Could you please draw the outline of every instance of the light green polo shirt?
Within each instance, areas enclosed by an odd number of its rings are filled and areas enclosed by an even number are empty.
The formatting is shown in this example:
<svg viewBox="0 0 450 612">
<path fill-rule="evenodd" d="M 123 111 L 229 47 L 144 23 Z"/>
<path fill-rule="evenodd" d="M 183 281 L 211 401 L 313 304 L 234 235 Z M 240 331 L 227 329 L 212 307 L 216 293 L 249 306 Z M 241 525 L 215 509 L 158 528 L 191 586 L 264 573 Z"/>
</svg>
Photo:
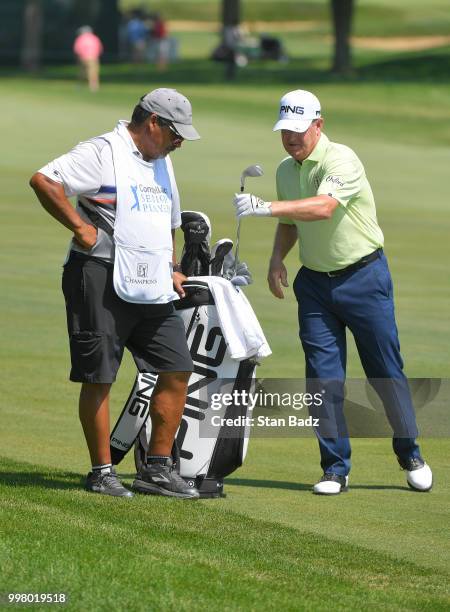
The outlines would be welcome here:
<svg viewBox="0 0 450 612">
<path fill-rule="evenodd" d="M 298 229 L 300 261 L 307 267 L 316 271 L 327 272 L 345 267 L 383 246 L 384 241 L 383 234 L 377 222 L 374 198 L 361 161 L 349 147 L 331 142 L 323 132 L 317 144 L 307 159 L 300 163 L 289 157 L 284 159 L 278 166 L 276 178 L 278 200 L 295 200 L 327 194 L 339 202 L 330 219 L 306 222 L 280 217 L 280 223 L 296 225 Z"/>
</svg>

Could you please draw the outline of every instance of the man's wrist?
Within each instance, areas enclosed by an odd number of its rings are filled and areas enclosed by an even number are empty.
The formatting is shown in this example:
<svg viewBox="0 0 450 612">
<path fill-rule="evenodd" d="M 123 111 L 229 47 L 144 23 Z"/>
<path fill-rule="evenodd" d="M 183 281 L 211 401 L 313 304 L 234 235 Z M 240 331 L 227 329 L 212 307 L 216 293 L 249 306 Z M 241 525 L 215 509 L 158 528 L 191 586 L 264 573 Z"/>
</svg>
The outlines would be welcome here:
<svg viewBox="0 0 450 612">
<path fill-rule="evenodd" d="M 172 266 L 173 272 L 183 273 L 182 272 L 182 268 L 180 263 L 173 263 Z"/>
<path fill-rule="evenodd" d="M 272 216 L 272 202 L 270 201 L 264 201 L 264 207 L 268 213 L 267 216 Z"/>
<path fill-rule="evenodd" d="M 284 258 L 280 255 L 282 254 L 275 253 L 272 253 L 272 255 L 270 259 L 270 263 L 282 263 Z"/>
</svg>

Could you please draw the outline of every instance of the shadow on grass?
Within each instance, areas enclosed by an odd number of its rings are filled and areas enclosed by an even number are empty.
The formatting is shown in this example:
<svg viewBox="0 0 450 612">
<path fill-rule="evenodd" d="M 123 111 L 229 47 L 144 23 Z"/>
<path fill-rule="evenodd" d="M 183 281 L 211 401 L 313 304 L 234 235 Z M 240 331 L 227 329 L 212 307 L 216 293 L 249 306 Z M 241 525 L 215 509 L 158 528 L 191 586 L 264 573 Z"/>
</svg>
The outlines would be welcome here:
<svg viewBox="0 0 450 612">
<path fill-rule="evenodd" d="M 241 479 L 226 479 L 224 484 L 231 485 L 244 486 L 260 488 L 268 488 L 292 490 L 305 491 L 312 491 L 312 484 L 306 484 L 283 481 L 248 479 Z M 350 489 L 384 490 L 392 490 L 411 491 L 407 486 L 385 485 L 350 485 Z"/>
<path fill-rule="evenodd" d="M 49 489 L 70 490 L 78 489 L 84 485 L 84 479 L 77 473 L 55 471 L 55 474 L 49 473 L 26 471 L 19 472 L 15 471 L 8 472 L 3 470 L 0 474 L 0 486 L 8 486 L 24 488 L 28 487 Z"/>
<path fill-rule="evenodd" d="M 131 84 L 135 83 L 169 85 L 174 83 L 183 84 L 218 84 L 226 82 L 230 85 L 261 85 L 298 83 L 303 81 L 311 83 L 336 82 L 342 81 L 384 83 L 388 82 L 439 83 L 450 83 L 450 47 L 445 47 L 427 52 L 407 52 L 399 53 L 386 59 L 361 63 L 351 75 L 344 77 L 333 74 L 327 69 L 327 60 L 313 58 L 293 59 L 287 64 L 270 61 L 266 62 L 258 61 L 250 62 L 247 67 L 237 70 L 236 77 L 233 81 L 226 81 L 226 66 L 222 63 L 204 59 L 190 59 L 182 60 L 169 66 L 166 72 L 159 72 L 153 65 L 117 64 L 105 64 L 102 68 L 102 83 Z M 77 66 L 48 66 L 33 76 L 37 79 L 49 80 L 62 79 L 77 81 Z M 4 76 L 17 77 L 30 76 L 14 68 L 2 68 L 0 74 Z"/>
<path fill-rule="evenodd" d="M 26 471 L 20 472 L 15 471 L 7 472 L 0 472 L 0 486 L 28 487 L 63 490 L 71 490 L 84 488 L 84 477 L 71 472 L 62 472 L 56 471 L 54 476 L 50 473 Z M 285 481 L 234 478 L 225 480 L 225 485 L 231 485 L 261 488 L 279 489 L 311 492 L 312 488 L 312 484 L 297 483 Z M 398 486 L 392 485 L 351 485 L 350 489 L 377 490 L 399 490 L 413 492 L 407 487 Z M 123 478 L 134 478 L 136 474 L 118 474 Z"/>
<path fill-rule="evenodd" d="M 246 486 L 260 488 L 268 488 L 292 490 L 305 491 L 311 491 L 313 485 L 309 484 L 297 483 L 285 481 L 264 480 L 250 479 L 244 479 L 238 478 L 236 479 L 226 479 L 225 484 L 229 485 Z"/>
<path fill-rule="evenodd" d="M 376 82 L 392 82 L 396 81 L 420 83 L 421 82 L 450 83 L 450 47 L 446 47 L 431 52 L 423 53 L 415 52 L 403 53 L 396 57 L 366 65 L 359 70 L 359 76 L 361 81 Z"/>
</svg>

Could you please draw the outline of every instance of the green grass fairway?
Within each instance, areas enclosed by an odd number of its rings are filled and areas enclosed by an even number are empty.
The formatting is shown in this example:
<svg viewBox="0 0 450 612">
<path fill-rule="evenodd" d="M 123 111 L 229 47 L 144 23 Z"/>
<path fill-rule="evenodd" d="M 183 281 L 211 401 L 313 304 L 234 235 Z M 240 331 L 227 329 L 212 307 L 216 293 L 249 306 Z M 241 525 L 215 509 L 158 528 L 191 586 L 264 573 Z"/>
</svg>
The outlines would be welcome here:
<svg viewBox="0 0 450 612">
<path fill-rule="evenodd" d="M 68 592 L 70 609 L 157 610 L 236 610 L 279 609 L 294 610 L 361 609 L 362 605 L 385 610 L 444 610 L 448 602 L 445 584 L 448 576 L 429 528 L 433 520 L 440 521 L 441 493 L 421 497 L 394 485 L 384 490 L 368 484 L 339 499 L 315 499 L 294 475 L 275 468 L 279 461 L 263 461 L 264 470 L 252 460 L 244 473 L 259 476 L 255 480 L 243 477 L 230 480 L 228 499 L 199 502 L 180 502 L 165 499 L 141 497 L 130 500 L 104 499 L 79 490 L 80 474 L 7 460 L 1 465 L 2 504 L 8 516 L 2 541 L 2 582 L 6 591 Z M 434 550 L 435 560 L 423 557 L 424 547 L 416 532 L 420 529 Z M 377 539 L 397 539 L 389 553 L 384 552 Z M 384 535 L 368 537 L 369 524 Z M 334 531 L 325 527 L 332 519 L 339 525 Z M 307 459 L 306 454 L 293 450 L 295 459 Z M 419 547 L 409 547 L 410 540 L 415 540 Z M 268 450 L 260 448 L 260 458 Z"/>
<path fill-rule="evenodd" d="M 400 69 L 401 80 L 387 79 L 369 61 L 372 55 L 358 55 L 363 80 L 341 83 L 329 80 L 313 64 L 294 63 L 289 67 L 251 67 L 232 84 L 223 84 L 215 66 L 192 58 L 160 77 L 151 68 L 109 67 L 100 94 L 93 96 L 75 84 L 68 69 L 47 70 L 47 80 L 10 75 L 1 79 L 0 154 L 2 227 L 0 329 L 2 448 L 0 452 L 1 563 L 0 592 L 68 593 L 70 610 L 364 610 L 449 610 L 449 535 L 448 438 L 423 439 L 421 448 L 435 475 L 435 488 L 429 495 L 410 492 L 386 439 L 355 439 L 350 493 L 333 498 L 317 498 L 309 490 L 320 474 L 317 445 L 314 439 L 252 439 L 245 465 L 226 481 L 226 499 L 191 502 L 144 497 L 127 500 L 108 499 L 83 492 L 80 482 L 90 467 L 77 416 L 78 386 L 67 382 L 69 358 L 59 277 L 70 234 L 41 209 L 27 183 L 34 171 L 81 140 L 111 129 L 118 118 L 127 118 L 137 98 L 160 82 L 176 86 L 193 100 L 195 124 L 203 137 L 200 142 L 186 143 L 173 157 L 184 208 L 204 210 L 213 221 L 213 240 L 236 235 L 231 199 L 244 166 L 258 162 L 265 170 L 264 178 L 248 180 L 247 189 L 272 200 L 276 166 L 284 155 L 278 134 L 272 133 L 279 97 L 296 86 L 314 90 L 322 100 L 328 137 L 354 147 L 365 164 L 374 191 L 395 286 L 398 324 L 407 374 L 412 377 L 450 377 L 448 174 L 450 166 L 450 93 L 447 77 L 416 80 L 393 56 L 389 70 Z M 297 335 L 295 299 L 290 288 L 283 303 L 273 300 L 265 286 L 266 269 L 275 227 L 274 220 L 249 219 L 242 224 L 241 257 L 247 261 L 256 281 L 247 292 L 274 351 L 257 372 L 262 377 L 302 377 L 304 362 Z M 113 391 L 111 419 L 117 418 L 134 376 L 134 368 L 127 354 Z M 349 377 L 363 377 L 353 342 L 349 337 Z M 119 469 L 127 485 L 134 479 L 132 458 L 128 456 Z M 287 258 L 291 283 L 299 266 L 295 252 Z M 419 62 L 413 53 L 400 61 Z"/>
</svg>

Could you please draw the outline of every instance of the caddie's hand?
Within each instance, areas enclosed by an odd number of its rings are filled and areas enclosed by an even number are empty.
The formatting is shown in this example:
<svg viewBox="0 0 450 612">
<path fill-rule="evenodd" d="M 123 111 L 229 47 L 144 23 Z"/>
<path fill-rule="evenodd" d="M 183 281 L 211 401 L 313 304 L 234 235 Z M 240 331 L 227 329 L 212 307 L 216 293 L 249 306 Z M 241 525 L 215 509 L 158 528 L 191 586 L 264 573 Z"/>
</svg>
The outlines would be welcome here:
<svg viewBox="0 0 450 612">
<path fill-rule="evenodd" d="M 236 215 L 238 218 L 248 216 L 271 216 L 272 212 L 271 206 L 271 202 L 267 202 L 255 195 L 247 193 L 244 194 L 240 193 L 236 193 L 233 200 L 236 211 Z"/>
<path fill-rule="evenodd" d="M 285 266 L 282 261 L 278 260 L 271 260 L 269 267 L 268 275 L 267 279 L 271 293 L 276 297 L 280 299 L 284 299 L 284 294 L 281 285 L 284 287 L 288 287 L 287 274 L 287 270 Z"/>
<path fill-rule="evenodd" d="M 184 298 L 186 294 L 182 286 L 182 285 L 187 279 L 187 278 L 183 273 L 179 272 L 173 272 L 172 278 L 174 291 L 177 293 L 180 298 Z"/>
<path fill-rule="evenodd" d="M 96 244 L 98 231 L 96 227 L 88 223 L 84 223 L 81 227 L 74 232 L 74 240 L 83 248 L 88 250 L 92 248 Z"/>
</svg>

